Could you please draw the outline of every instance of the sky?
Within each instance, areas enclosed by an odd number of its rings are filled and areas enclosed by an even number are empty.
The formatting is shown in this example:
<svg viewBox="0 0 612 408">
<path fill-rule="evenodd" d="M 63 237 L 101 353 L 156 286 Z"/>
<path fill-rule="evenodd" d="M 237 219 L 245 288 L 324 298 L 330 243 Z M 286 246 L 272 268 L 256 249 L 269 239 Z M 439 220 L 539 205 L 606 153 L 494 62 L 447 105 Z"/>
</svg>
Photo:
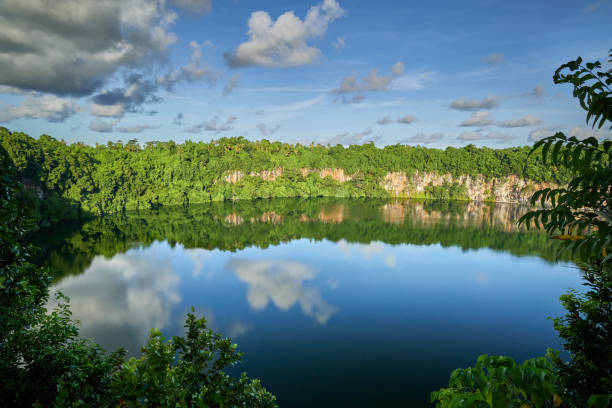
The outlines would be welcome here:
<svg viewBox="0 0 612 408">
<path fill-rule="evenodd" d="M 605 62 L 612 43 L 612 0 L 532 1 L 467 0 L 434 2 L 343 0 L 121 0 L 0 0 L 0 126 L 36 137 L 47 134 L 70 143 L 104 144 L 110 141 L 207 141 L 231 136 L 306 144 L 360 144 L 373 142 L 378 146 L 406 144 L 441 148 L 471 144 L 494 147 L 526 145 L 559 131 L 579 137 L 611 137 L 610 131 L 593 131 L 585 122 L 586 115 L 572 95 L 571 85 L 553 83 L 552 76 L 558 66 L 577 57 Z"/>
</svg>

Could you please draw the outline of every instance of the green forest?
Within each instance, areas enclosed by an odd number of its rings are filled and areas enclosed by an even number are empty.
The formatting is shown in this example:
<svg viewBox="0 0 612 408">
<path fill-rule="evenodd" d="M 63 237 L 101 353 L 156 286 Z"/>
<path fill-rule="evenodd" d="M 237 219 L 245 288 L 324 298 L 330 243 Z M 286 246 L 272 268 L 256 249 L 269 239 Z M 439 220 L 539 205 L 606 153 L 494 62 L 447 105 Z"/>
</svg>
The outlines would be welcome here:
<svg viewBox="0 0 612 408">
<path fill-rule="evenodd" d="M 394 145 L 378 148 L 373 145 L 334 146 L 289 144 L 264 140 L 252 142 L 242 137 L 224 138 L 209 142 L 151 142 L 141 145 L 135 140 L 92 146 L 81 143 L 70 144 L 46 135 L 36 138 L 0 127 L 0 147 L 7 153 L 21 180 L 31 194 L 29 198 L 37 207 L 37 215 L 42 226 L 88 214 L 103 214 L 227 200 L 242 200 L 281 197 L 385 198 L 391 194 L 380 185 L 387 172 L 431 172 L 439 174 L 482 176 L 488 179 L 515 175 L 531 181 L 561 183 L 570 179 L 568 171 L 552 166 L 545 166 L 538 155 L 529 155 L 530 147 L 515 147 L 503 149 L 479 148 L 471 145 L 461 148 L 432 149 L 419 146 Z M 465 198 L 465 191 L 456 182 L 438 186 L 428 186 L 422 198 L 449 199 Z M 340 169 L 351 178 L 343 182 L 305 170 Z M 282 174 L 266 178 L 254 174 L 282 168 Z M 241 172 L 243 176 L 236 180 L 227 179 L 229 172 Z"/>
</svg>

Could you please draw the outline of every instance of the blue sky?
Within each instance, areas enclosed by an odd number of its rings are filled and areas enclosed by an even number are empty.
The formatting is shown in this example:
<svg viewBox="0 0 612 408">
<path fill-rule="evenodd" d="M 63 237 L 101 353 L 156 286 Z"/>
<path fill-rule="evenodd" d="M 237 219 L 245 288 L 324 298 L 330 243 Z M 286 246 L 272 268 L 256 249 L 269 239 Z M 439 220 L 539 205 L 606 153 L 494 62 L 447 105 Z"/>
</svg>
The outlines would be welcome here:
<svg viewBox="0 0 612 408">
<path fill-rule="evenodd" d="M 553 85 L 552 74 L 559 65 L 578 56 L 604 61 L 612 44 L 611 1 L 504 1 L 428 2 L 340 0 L 297 1 L 203 0 L 59 0 L 52 3 L 41 0 L 4 0 L 0 2 L 0 124 L 14 131 L 23 131 L 35 136 L 45 133 L 69 142 L 104 143 L 110 140 L 183 140 L 204 141 L 231 136 L 299 143 L 348 144 L 374 142 L 379 146 L 398 143 L 439 147 L 473 144 L 500 147 L 526 144 L 560 130 L 581 137 L 594 134 L 584 123 L 585 114 L 573 99 L 569 85 Z M 599 131 L 595 136 L 608 138 L 611 132 Z"/>
</svg>

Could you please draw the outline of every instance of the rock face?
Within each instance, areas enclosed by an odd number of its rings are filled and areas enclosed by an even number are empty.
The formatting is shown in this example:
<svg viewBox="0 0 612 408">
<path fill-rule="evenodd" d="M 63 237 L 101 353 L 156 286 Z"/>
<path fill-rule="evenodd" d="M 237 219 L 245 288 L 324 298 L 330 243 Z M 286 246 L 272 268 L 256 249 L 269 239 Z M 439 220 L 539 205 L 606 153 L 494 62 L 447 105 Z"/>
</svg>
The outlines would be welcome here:
<svg viewBox="0 0 612 408">
<path fill-rule="evenodd" d="M 394 196 L 401 197 L 423 197 L 426 188 L 430 183 L 434 186 L 439 186 L 445 183 L 458 183 L 465 186 L 467 198 L 473 201 L 490 201 L 508 203 L 528 204 L 532 193 L 536 190 L 552 186 L 548 183 L 536 183 L 526 180 L 514 175 L 501 179 L 496 178 L 488 179 L 481 175 L 476 176 L 462 175 L 454 178 L 451 174 L 441 175 L 434 173 L 416 173 L 410 177 L 404 172 L 392 172 L 386 174 L 382 182 L 382 187 Z"/>
<path fill-rule="evenodd" d="M 386 174 L 380 185 L 393 196 L 411 198 L 424 197 L 427 185 L 440 186 L 446 182 L 450 184 L 457 183 L 465 187 L 466 195 L 469 200 L 480 202 L 487 201 L 506 203 L 528 204 L 532 193 L 536 190 L 553 186 L 549 183 L 537 183 L 526 180 L 514 175 L 502 179 L 498 178 L 492 178 L 488 179 L 481 175 L 476 176 L 462 175 L 454 178 L 451 174 L 441 175 L 436 173 L 418 172 L 409 177 L 405 172 L 391 172 Z M 353 178 L 341 168 L 329 168 L 317 169 L 301 168 L 300 173 L 304 177 L 317 172 L 320 178 L 330 177 L 335 180 L 342 183 L 349 181 Z M 264 170 L 256 172 L 250 172 L 249 176 L 262 178 L 267 181 L 274 181 L 283 175 L 283 168 L 277 168 L 270 170 Z M 241 171 L 228 171 L 224 177 L 225 181 L 232 184 L 240 181 L 246 175 Z"/>
</svg>

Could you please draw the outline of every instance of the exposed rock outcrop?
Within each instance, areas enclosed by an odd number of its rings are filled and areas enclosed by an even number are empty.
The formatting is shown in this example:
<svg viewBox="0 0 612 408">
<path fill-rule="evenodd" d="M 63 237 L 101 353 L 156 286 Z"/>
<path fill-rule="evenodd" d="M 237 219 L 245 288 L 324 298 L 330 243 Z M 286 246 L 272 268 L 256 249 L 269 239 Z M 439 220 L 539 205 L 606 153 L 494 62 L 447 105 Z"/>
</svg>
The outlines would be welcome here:
<svg viewBox="0 0 612 408">
<path fill-rule="evenodd" d="M 458 183 L 465 187 L 467 198 L 474 201 L 490 201 L 508 203 L 528 204 L 532 193 L 536 190 L 543 188 L 550 187 L 551 183 L 535 183 L 513 175 L 502 179 L 494 178 L 487 179 L 481 175 L 476 176 L 462 175 L 454 178 L 451 174 L 441 175 L 434 173 L 421 173 L 417 172 L 409 178 L 405 172 L 392 172 L 386 174 L 382 182 L 382 187 L 394 196 L 405 197 L 424 196 L 427 185 L 440 186 L 446 183 Z"/>
<path fill-rule="evenodd" d="M 487 201 L 509 203 L 528 204 L 532 193 L 541 188 L 551 187 L 551 183 L 537 183 L 525 180 L 515 175 L 503 178 L 486 178 L 481 175 L 476 176 L 464 175 L 456 177 L 449 174 L 444 175 L 428 172 L 417 172 L 409 177 L 405 172 L 388 172 L 381 182 L 381 186 L 393 196 L 410 198 L 419 197 L 424 197 L 427 185 L 440 186 L 446 183 L 450 184 L 457 183 L 465 187 L 465 194 L 468 199 L 474 201 Z M 320 169 L 300 168 L 300 174 L 304 177 L 316 172 L 322 178 L 329 177 L 341 183 L 349 181 L 353 178 L 341 168 L 326 168 Z M 264 170 L 248 173 L 252 177 L 260 177 L 267 181 L 275 181 L 285 173 L 281 167 L 270 170 Z M 245 176 L 244 172 L 238 170 L 227 172 L 224 178 L 227 183 L 237 183 Z"/>
</svg>

